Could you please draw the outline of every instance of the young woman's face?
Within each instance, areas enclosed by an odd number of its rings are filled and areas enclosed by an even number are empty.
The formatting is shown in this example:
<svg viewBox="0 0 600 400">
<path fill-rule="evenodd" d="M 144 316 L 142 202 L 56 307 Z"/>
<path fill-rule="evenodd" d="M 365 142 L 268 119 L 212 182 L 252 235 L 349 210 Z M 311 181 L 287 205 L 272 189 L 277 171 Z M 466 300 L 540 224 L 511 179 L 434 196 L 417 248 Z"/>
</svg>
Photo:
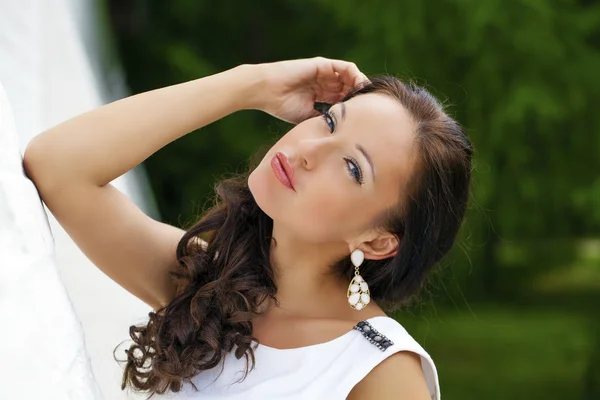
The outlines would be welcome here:
<svg viewBox="0 0 600 400">
<path fill-rule="evenodd" d="M 315 242 L 348 240 L 364 232 L 381 212 L 398 203 L 406 182 L 413 168 L 413 154 L 414 124 L 410 116 L 398 101 L 381 94 L 365 94 L 332 106 L 328 115 L 312 118 L 297 125 L 281 138 L 269 151 L 249 177 L 249 187 L 259 207 L 272 218 L 279 228 L 289 230 L 303 240 Z M 281 163 L 276 161 L 278 152 L 285 154 L 293 171 L 293 190 L 280 180 L 276 171 Z"/>
</svg>

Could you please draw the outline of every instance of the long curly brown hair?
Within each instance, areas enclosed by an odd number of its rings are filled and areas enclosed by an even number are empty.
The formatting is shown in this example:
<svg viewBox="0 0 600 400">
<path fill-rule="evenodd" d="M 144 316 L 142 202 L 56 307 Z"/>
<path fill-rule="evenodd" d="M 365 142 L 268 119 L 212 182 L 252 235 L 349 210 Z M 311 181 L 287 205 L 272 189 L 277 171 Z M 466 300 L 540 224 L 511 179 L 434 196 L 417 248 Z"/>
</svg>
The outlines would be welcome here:
<svg viewBox="0 0 600 400">
<path fill-rule="evenodd" d="M 177 252 L 180 268 L 171 274 L 178 287 L 176 295 L 167 306 L 149 314 L 149 321 L 145 326 L 130 326 L 130 336 L 133 341 L 126 355 L 122 386 L 153 395 L 180 391 L 184 383 L 193 384 L 191 379 L 196 375 L 217 366 L 227 353 L 234 351 L 237 358 L 246 357 L 247 374 L 255 365 L 252 321 L 260 312 L 260 305 L 268 298 L 276 299 L 277 289 L 269 259 L 273 221 L 258 207 L 248 187 L 247 180 L 248 173 L 221 181 L 216 186 L 216 205 L 185 233 L 178 245 Z M 375 224 L 400 238 L 401 246 L 396 256 L 382 260 L 365 260 L 360 272 L 369 284 L 372 297 L 380 306 L 389 311 L 405 303 L 417 294 L 433 265 L 445 256 L 453 245 L 467 208 L 471 175 L 472 146 L 460 125 L 446 114 L 441 104 L 425 89 L 390 76 L 371 78 L 371 83 L 352 92 L 344 100 L 367 93 L 381 93 L 398 100 L 409 112 L 416 123 L 417 167 L 410 178 L 409 193 L 399 194 L 398 206 L 382 214 Z M 338 273 L 351 279 L 353 268 L 347 256 L 331 267 Z M 200 243 L 199 237 L 209 243 L 205 249 Z"/>
</svg>

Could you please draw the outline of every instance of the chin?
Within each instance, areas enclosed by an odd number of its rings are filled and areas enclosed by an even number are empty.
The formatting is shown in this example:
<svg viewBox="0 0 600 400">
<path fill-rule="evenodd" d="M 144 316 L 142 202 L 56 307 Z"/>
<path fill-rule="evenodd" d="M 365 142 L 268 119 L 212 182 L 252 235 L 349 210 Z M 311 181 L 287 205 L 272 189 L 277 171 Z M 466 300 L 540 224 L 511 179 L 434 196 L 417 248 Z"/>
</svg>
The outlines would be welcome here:
<svg viewBox="0 0 600 400">
<path fill-rule="evenodd" d="M 261 210 L 272 219 L 274 219 L 274 212 L 277 206 L 277 196 L 273 193 L 272 182 L 269 182 L 269 176 L 264 172 L 269 172 L 261 169 L 262 164 L 261 164 L 251 172 L 248 178 L 248 187 L 256 203 Z"/>
</svg>

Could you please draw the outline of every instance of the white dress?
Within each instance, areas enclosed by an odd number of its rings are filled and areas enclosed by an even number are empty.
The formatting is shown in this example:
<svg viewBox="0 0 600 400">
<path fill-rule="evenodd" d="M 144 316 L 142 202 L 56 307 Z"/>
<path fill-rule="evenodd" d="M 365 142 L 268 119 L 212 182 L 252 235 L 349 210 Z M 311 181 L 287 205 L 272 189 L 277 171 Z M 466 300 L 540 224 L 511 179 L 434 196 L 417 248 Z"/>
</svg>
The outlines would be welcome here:
<svg viewBox="0 0 600 400">
<path fill-rule="evenodd" d="M 358 324 L 349 332 L 328 342 L 292 349 L 277 349 L 259 344 L 255 351 L 256 366 L 248 374 L 245 379 L 241 381 L 246 362 L 244 357 L 238 360 L 233 353 L 228 354 L 218 367 L 203 372 L 192 379 L 199 391 L 195 391 L 191 385 L 185 385 L 181 392 L 166 395 L 167 398 L 225 400 L 241 399 L 254 400 L 284 400 L 317 399 L 338 400 L 346 399 L 352 388 L 366 376 L 374 367 L 393 354 L 400 351 L 410 351 L 420 355 L 422 367 L 432 400 L 441 400 L 437 372 L 431 357 L 409 334 L 397 321 L 384 315 L 365 320 Z"/>
</svg>

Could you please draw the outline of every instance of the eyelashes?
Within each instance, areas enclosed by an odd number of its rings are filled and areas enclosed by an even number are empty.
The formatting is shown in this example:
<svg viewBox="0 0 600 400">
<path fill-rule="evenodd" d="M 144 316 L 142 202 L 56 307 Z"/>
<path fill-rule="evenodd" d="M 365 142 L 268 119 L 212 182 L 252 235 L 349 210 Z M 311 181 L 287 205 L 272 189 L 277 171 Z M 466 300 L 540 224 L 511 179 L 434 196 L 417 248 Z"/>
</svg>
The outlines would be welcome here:
<svg viewBox="0 0 600 400">
<path fill-rule="evenodd" d="M 335 118 L 334 120 L 334 115 L 329 111 L 323 111 L 322 114 L 323 118 L 328 126 L 330 130 L 330 133 L 333 133 L 335 129 L 336 125 Z"/>
<path fill-rule="evenodd" d="M 352 157 L 345 157 L 343 158 L 346 163 L 346 167 L 351 177 L 360 185 L 364 184 L 363 173 L 359 163 Z M 330 131 L 332 134 L 335 130 L 336 124 L 336 120 L 335 115 L 332 111 L 323 109 L 322 112 L 322 116 Z"/>
<path fill-rule="evenodd" d="M 346 160 L 347 168 L 350 174 L 360 186 L 364 184 L 362 171 L 359 164 L 358 163 L 354 158 L 350 157 L 344 157 L 345 162 Z"/>
</svg>

